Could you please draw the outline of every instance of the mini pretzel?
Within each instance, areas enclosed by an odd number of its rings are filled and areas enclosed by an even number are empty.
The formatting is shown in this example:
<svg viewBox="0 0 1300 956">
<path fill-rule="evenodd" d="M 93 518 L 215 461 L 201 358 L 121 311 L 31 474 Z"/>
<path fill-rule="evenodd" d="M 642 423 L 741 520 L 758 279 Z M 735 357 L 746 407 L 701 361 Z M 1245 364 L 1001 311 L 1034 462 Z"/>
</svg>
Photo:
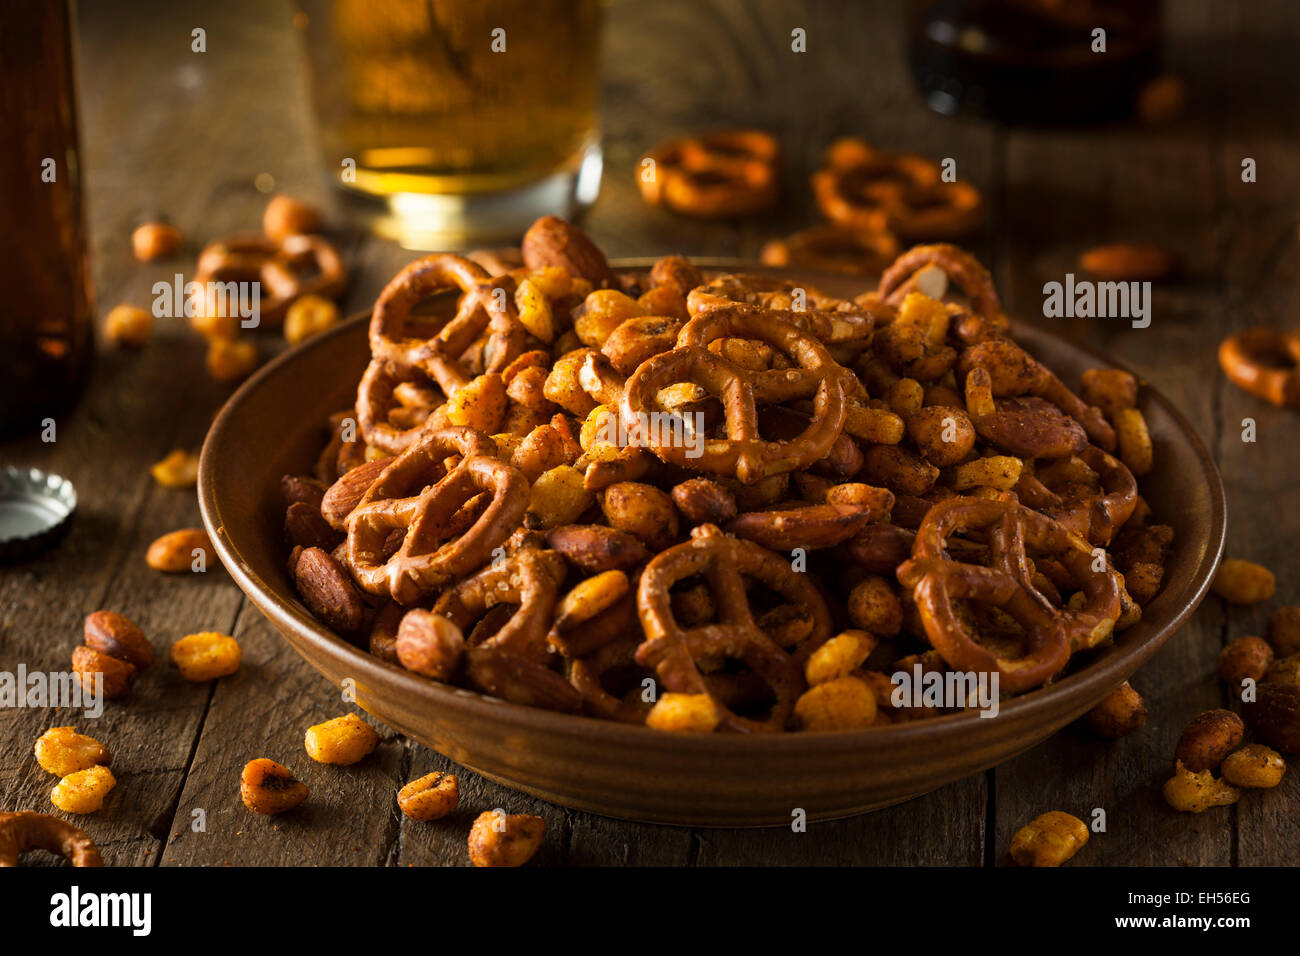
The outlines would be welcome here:
<svg viewBox="0 0 1300 956">
<path fill-rule="evenodd" d="M 464 427 L 428 431 L 380 473 L 347 519 L 346 561 L 359 585 L 373 595 L 389 595 L 400 604 L 410 605 L 428 592 L 485 563 L 518 526 L 528 505 L 529 484 L 522 472 L 495 458 L 495 444 L 487 437 Z M 459 525 L 468 521 L 461 510 L 481 493 L 487 496 L 483 509 L 456 538 Z M 445 460 L 458 454 L 461 460 L 449 469 Z M 393 539 L 400 533 L 400 546 L 392 550 Z"/>
<path fill-rule="evenodd" d="M 996 397 L 1013 397 L 1032 395 L 1045 399 L 1081 425 L 1092 442 L 1108 451 L 1114 450 L 1116 443 L 1115 431 L 1098 408 L 1088 405 L 1063 384 L 1057 376 L 1009 339 L 995 339 L 972 346 L 961 355 L 958 364 L 959 373 L 969 376 L 976 369 L 982 369 L 988 376 L 987 393 Z M 986 388 L 980 375 L 975 382 L 976 394 L 983 394 Z M 967 396 L 969 402 L 972 394 L 968 383 Z M 976 416 L 967 408 L 973 422 Z"/>
<path fill-rule="evenodd" d="M 845 139 L 836 142 L 827 152 L 827 166 L 813 175 L 812 183 L 818 207 L 828 219 L 841 226 L 876 232 L 890 230 L 907 239 L 950 238 L 968 233 L 980 224 L 983 214 L 981 197 L 977 189 L 960 182 L 944 182 L 938 164 L 917 155 L 879 151 L 859 140 Z"/>
<path fill-rule="evenodd" d="M 915 290 L 915 278 L 926 266 L 938 266 L 970 301 L 972 309 L 981 316 L 990 319 L 1002 319 L 1003 312 L 991 275 L 973 256 L 958 247 L 948 244 L 941 243 L 913 247 L 898 258 L 882 275 L 877 290 L 878 297 L 887 304 L 900 305 L 908 293 Z"/>
<path fill-rule="evenodd" d="M 732 474 L 748 485 L 769 475 L 805 468 L 823 456 L 839 436 L 845 420 L 845 375 L 818 341 L 768 313 L 732 307 L 712 310 L 694 317 L 679 333 L 678 348 L 646 360 L 628 381 L 620 408 L 625 421 L 633 424 L 647 420 L 657 409 L 658 390 L 677 381 L 697 381 L 724 402 L 726 438 L 706 440 L 700 456 L 691 458 L 689 444 L 664 441 L 662 432 L 643 436 L 644 443 L 663 461 L 718 474 Z M 773 442 L 758 437 L 757 403 L 774 403 L 812 397 L 814 413 L 808 428 L 794 440 Z M 725 336 L 753 337 L 773 346 L 795 362 L 794 368 L 753 372 L 742 368 L 706 348 L 710 342 Z"/>
<path fill-rule="evenodd" d="M 598 716 L 627 723 L 643 723 L 651 706 L 640 699 L 640 685 L 635 686 L 629 696 L 617 697 L 606 689 L 602 680 L 611 672 L 636 668 L 636 652 L 640 642 L 639 637 L 625 634 L 572 661 L 569 671 L 570 684 L 582 695 L 586 708 Z M 639 631 L 634 612 L 630 623 Z"/>
<path fill-rule="evenodd" d="M 207 314 L 207 288 L 210 283 L 259 282 L 260 295 L 258 306 L 260 323 L 272 328 L 281 325 L 290 303 L 302 294 L 302 286 L 285 261 L 278 257 L 278 243 L 261 237 L 238 237 L 211 243 L 199 254 L 194 281 L 197 285 L 195 307 L 199 314 Z"/>
<path fill-rule="evenodd" d="M 808 309 L 832 310 L 842 305 L 844 301 L 830 296 L 813 286 L 777 277 L 739 273 L 718 275 L 707 283 L 692 289 L 687 295 L 688 312 L 693 316 L 709 309 L 744 304 L 766 309 L 791 309 L 795 290 L 802 290 Z"/>
<path fill-rule="evenodd" d="M 647 153 L 645 159 L 654 160 L 654 173 L 638 177 L 642 196 L 647 203 L 666 206 L 678 213 L 699 218 L 721 218 L 751 214 L 769 206 L 775 201 L 779 185 L 776 166 L 778 148 L 774 136 L 759 130 L 731 130 L 669 140 Z"/>
<path fill-rule="evenodd" d="M 466 633 L 490 611 L 513 605 L 517 608 L 493 634 L 474 644 L 466 651 L 466 671 L 472 683 L 481 691 L 515 703 L 573 712 L 581 706 L 581 696 L 561 675 L 545 666 L 552 656 L 546 639 L 557 596 L 557 582 L 564 577 L 564 562 L 555 552 L 526 547 L 468 578 L 443 593 L 433 607 L 434 612 L 451 620 Z"/>
<path fill-rule="evenodd" d="M 783 731 L 799 695 L 805 688 L 801 662 L 831 636 L 831 618 L 824 599 L 807 576 L 793 571 L 788 561 L 755 544 L 726 536 L 714 524 L 695 527 L 690 541 L 671 547 L 654 558 L 642 573 L 638 589 L 638 604 L 646 639 L 636 652 L 637 662 L 656 671 L 663 689 L 678 693 L 713 693 L 697 661 L 730 658 L 742 661 L 770 687 L 776 702 L 763 720 L 739 716 L 714 697 L 721 717 L 721 729 L 742 732 Z M 785 650 L 757 625 L 746 592 L 745 578 L 751 578 L 811 614 L 812 632 L 793 653 Z M 683 630 L 674 617 L 670 589 L 679 581 L 701 574 L 710 587 L 717 609 L 717 622 Z"/>
<path fill-rule="evenodd" d="M 760 262 L 769 266 L 819 270 L 852 275 L 878 274 L 897 257 L 899 251 L 896 237 L 890 232 L 848 228 L 835 225 L 821 225 L 800 231 L 780 239 L 769 240 L 760 252 Z"/>
<path fill-rule="evenodd" d="M 75 826 L 55 816 L 28 811 L 0 813 L 0 867 L 17 867 L 22 853 L 35 849 L 43 849 L 66 858 L 76 867 L 101 867 L 102 861 L 99 850 L 89 836 Z"/>
<path fill-rule="evenodd" d="M 374 306 L 369 331 L 372 356 L 385 361 L 400 371 L 416 367 L 441 387 L 448 397 L 461 388 L 473 377 L 460 362 L 460 358 L 488 329 L 491 319 L 483 300 L 483 284 L 489 280 L 488 274 L 474 262 L 456 255 L 437 254 L 414 261 L 401 270 L 382 290 Z M 459 289 L 461 294 L 456 314 L 431 338 L 412 337 L 406 334 L 413 307 L 426 298 L 451 289 Z"/>
<path fill-rule="evenodd" d="M 911 590 L 924 627 L 933 646 L 953 669 L 998 674 L 1001 692 L 1018 693 L 1040 685 L 1063 669 L 1073 651 L 1094 647 L 1109 637 L 1120 614 L 1120 590 L 1114 570 L 1092 571 L 1093 552 L 1088 544 L 1048 517 L 1020 506 L 1014 494 L 1005 494 L 996 499 L 958 497 L 942 502 L 929 511 L 916 535 L 912 558 L 897 569 L 898 580 Z M 1008 657 L 981 643 L 953 603 L 959 599 L 995 605 L 1021 625 L 1028 648 L 1024 657 Z M 1028 548 L 1060 560 L 1086 596 L 1084 606 L 1077 610 L 1057 607 L 1033 584 Z M 955 533 L 985 532 L 988 556 L 987 566 L 958 562 L 947 555 L 947 539 Z"/>
<path fill-rule="evenodd" d="M 356 409 L 358 430 L 368 444 L 390 455 L 400 454 L 419 438 L 429 417 L 442 402 L 423 375 L 413 367 L 405 370 L 405 378 L 398 374 L 397 367 L 379 359 L 372 359 L 358 386 Z M 393 423 L 394 413 L 397 408 L 405 409 L 410 420 L 402 424 Z M 404 392 L 408 396 L 419 396 L 415 406 L 399 401 Z"/>
<path fill-rule="evenodd" d="M 1229 336 L 1222 341 L 1219 350 L 1219 362 L 1227 377 L 1241 389 L 1276 406 L 1300 407 L 1300 333 L 1264 328 L 1253 328 Z"/>
<path fill-rule="evenodd" d="M 1101 485 L 1100 493 L 1065 500 L 1032 475 L 1024 474 L 1014 490 L 1025 504 L 1050 516 L 1071 531 L 1097 545 L 1105 546 L 1133 514 L 1137 501 L 1137 483 L 1132 473 L 1121 461 L 1097 447 L 1089 446 L 1079 457 L 1097 474 Z"/>
</svg>

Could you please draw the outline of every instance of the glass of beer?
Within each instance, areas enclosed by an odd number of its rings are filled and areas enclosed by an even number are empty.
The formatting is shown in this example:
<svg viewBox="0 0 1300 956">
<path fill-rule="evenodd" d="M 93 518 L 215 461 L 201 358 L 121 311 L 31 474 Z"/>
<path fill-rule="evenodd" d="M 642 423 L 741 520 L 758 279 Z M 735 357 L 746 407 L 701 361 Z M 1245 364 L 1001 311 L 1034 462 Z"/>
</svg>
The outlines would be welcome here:
<svg viewBox="0 0 1300 956">
<path fill-rule="evenodd" d="M 412 249 L 434 249 L 516 237 L 540 214 L 571 216 L 595 200 L 601 173 L 598 121 L 600 0 L 300 0 L 294 22 L 304 39 L 321 142 L 330 170 L 344 189 L 360 198 L 372 228 Z"/>
</svg>

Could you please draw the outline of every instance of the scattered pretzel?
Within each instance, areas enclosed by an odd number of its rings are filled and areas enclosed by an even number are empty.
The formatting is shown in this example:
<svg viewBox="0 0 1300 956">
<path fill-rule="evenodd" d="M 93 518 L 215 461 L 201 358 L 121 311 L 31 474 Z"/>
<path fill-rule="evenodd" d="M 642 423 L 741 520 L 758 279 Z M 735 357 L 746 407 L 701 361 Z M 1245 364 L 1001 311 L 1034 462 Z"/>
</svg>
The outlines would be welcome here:
<svg viewBox="0 0 1300 956">
<path fill-rule="evenodd" d="M 898 241 L 890 232 L 848 228 L 835 225 L 823 225 L 813 227 L 766 243 L 761 250 L 760 259 L 765 265 L 825 271 L 854 275 L 866 275 L 879 273 L 898 256 Z"/>
<path fill-rule="evenodd" d="M 763 210 L 775 201 L 779 186 L 777 165 L 778 147 L 774 136 L 759 130 L 727 130 L 669 140 L 649 151 L 642 161 L 639 183 L 643 200 L 652 205 L 663 205 L 677 213 L 698 218 L 723 218 L 747 215 Z"/>
<path fill-rule="evenodd" d="M 944 182 L 939 165 L 921 156 L 876 150 L 861 140 L 846 138 L 834 142 L 827 151 L 825 167 L 813 175 L 812 184 L 818 207 L 829 220 L 842 226 L 875 232 L 890 231 L 909 240 L 951 238 L 969 233 L 980 225 L 984 213 L 979 191 L 962 182 Z"/>
<path fill-rule="evenodd" d="M 1225 337 L 1219 348 L 1219 362 L 1227 377 L 1241 389 L 1276 406 L 1283 407 L 1300 407 L 1300 333 L 1264 328 L 1253 328 Z"/>
<path fill-rule="evenodd" d="M 89 836 L 73 825 L 55 816 L 27 811 L 0 813 L 0 867 L 17 867 L 21 854 L 34 849 L 43 849 L 66 858 L 76 867 L 101 867 L 102 862 L 99 850 Z"/>
<path fill-rule="evenodd" d="M 198 258 L 194 281 L 197 285 L 195 308 L 199 315 L 212 314 L 207 299 L 209 283 L 244 282 L 260 282 L 259 317 L 264 327 L 275 328 L 282 324 L 289 305 L 308 294 L 331 298 L 340 295 L 347 283 L 347 270 L 334 246 L 320 236 L 290 235 L 278 240 L 255 236 L 236 237 L 212 242 L 202 250 Z"/>
</svg>

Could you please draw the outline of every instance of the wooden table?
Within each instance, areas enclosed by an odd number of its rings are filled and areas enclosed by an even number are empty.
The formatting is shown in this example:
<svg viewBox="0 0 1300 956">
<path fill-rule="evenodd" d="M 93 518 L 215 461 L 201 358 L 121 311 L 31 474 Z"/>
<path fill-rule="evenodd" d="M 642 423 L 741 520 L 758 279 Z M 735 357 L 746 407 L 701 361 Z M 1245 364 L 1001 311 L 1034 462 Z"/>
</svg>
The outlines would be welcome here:
<svg viewBox="0 0 1300 956">
<path fill-rule="evenodd" d="M 199 523 L 194 493 L 156 487 L 146 467 L 175 447 L 196 449 L 225 390 L 206 380 L 199 341 L 167 321 L 143 354 L 103 353 L 86 400 L 60 424 L 54 445 L 31 438 L 0 445 L 0 461 L 51 469 L 74 480 L 82 501 L 71 535 L 50 555 L 0 572 L 0 669 L 65 669 L 87 613 L 106 606 L 136 619 L 162 651 L 179 635 L 207 628 L 235 634 L 246 652 L 240 673 L 210 685 L 188 685 L 163 664 L 148 671 L 127 701 L 112 705 L 88 730 L 112 746 L 118 785 L 102 812 L 82 820 L 113 865 L 217 864 L 465 865 L 468 823 L 488 807 L 542 814 L 550 824 L 542 864 L 1005 864 L 1011 832 L 1044 810 L 1106 811 L 1109 831 L 1095 836 L 1075 864 L 1300 864 L 1300 771 L 1275 791 L 1249 794 L 1236 806 L 1190 817 L 1169 811 L 1159 794 L 1177 736 L 1192 714 L 1229 703 L 1213 665 L 1225 641 L 1260 630 L 1275 604 L 1298 600 L 1300 578 L 1297 413 L 1274 410 L 1230 387 L 1218 372 L 1213 346 L 1226 331 L 1255 322 L 1293 323 L 1298 298 L 1296 221 L 1299 191 L 1296 22 L 1288 0 L 1248 4 L 1186 0 L 1169 5 L 1169 62 L 1190 84 L 1189 111 L 1168 127 L 1027 133 L 938 117 L 922 107 L 905 74 L 899 4 L 614 0 L 607 25 L 605 185 L 587 225 L 611 255 L 690 254 L 754 256 L 764 239 L 814 221 L 806 179 L 833 135 L 860 133 L 879 145 L 957 159 L 959 175 L 984 189 L 992 214 L 975 251 L 991 264 L 1010 310 L 1038 316 L 1043 282 L 1062 278 L 1089 244 L 1128 237 L 1165 243 L 1183 256 L 1183 278 L 1157 287 L 1153 325 L 1141 331 L 1112 320 L 1060 320 L 1059 332 L 1113 352 L 1180 404 L 1218 458 L 1231 503 L 1229 553 L 1262 561 L 1277 573 L 1280 599 L 1257 608 L 1228 608 L 1213 597 L 1135 680 L 1152 713 L 1142 733 L 1109 745 L 1073 727 L 1013 761 L 903 805 L 849 821 L 812 825 L 808 832 L 692 830 L 629 824 L 545 804 L 463 772 L 461 810 L 441 824 L 414 824 L 397 813 L 393 792 L 410 779 L 451 762 L 391 733 L 373 757 L 347 770 L 313 764 L 301 749 L 304 728 L 349 708 L 279 637 L 219 568 L 187 578 L 162 577 L 144 566 L 145 546 L 162 532 Z M 81 4 L 80 90 L 95 280 L 101 314 L 120 301 L 148 305 L 152 282 L 191 269 L 195 249 L 211 237 L 256 227 L 265 198 L 252 184 L 259 174 L 330 209 L 335 201 L 317 156 L 288 6 L 240 0 L 217 6 L 155 0 L 126 13 L 116 4 Z M 786 155 L 787 202 L 771 217 L 738 223 L 690 224 L 640 205 L 632 178 L 636 156 L 662 134 L 717 124 L 760 124 L 779 132 Z M 48 810 L 52 779 L 34 763 L 31 742 L 49 725 L 78 721 L 63 712 L 0 711 L 0 807 Z M 243 763 L 263 754 L 288 762 L 313 789 L 300 811 L 272 821 L 251 816 L 239 802 L 237 779 Z M 361 310 L 411 253 L 364 235 L 348 235 L 344 248 L 355 274 L 345 311 Z M 173 261 L 141 266 L 130 257 L 129 231 L 141 215 L 162 210 L 184 229 L 189 247 Z M 808 54 L 788 52 L 793 27 L 807 29 Z M 207 53 L 189 52 L 193 27 L 207 29 Z M 1240 181 L 1242 157 L 1258 161 L 1258 183 Z M 1242 418 L 1258 422 L 1258 442 L 1241 442 Z"/>
</svg>

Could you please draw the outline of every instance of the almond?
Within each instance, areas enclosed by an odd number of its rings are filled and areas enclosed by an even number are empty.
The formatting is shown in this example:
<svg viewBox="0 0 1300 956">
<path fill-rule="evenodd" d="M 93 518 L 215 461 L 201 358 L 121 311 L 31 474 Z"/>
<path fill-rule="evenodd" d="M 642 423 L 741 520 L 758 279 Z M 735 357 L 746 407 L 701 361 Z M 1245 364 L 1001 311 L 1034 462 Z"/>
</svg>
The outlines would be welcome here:
<svg viewBox="0 0 1300 956">
<path fill-rule="evenodd" d="M 304 601 L 314 614 L 335 631 L 346 634 L 357 631 L 361 626 L 364 607 L 359 590 L 339 563 L 327 552 L 315 547 L 306 547 L 299 554 L 293 569 L 296 586 Z"/>
<path fill-rule="evenodd" d="M 572 276 L 589 280 L 595 287 L 611 287 L 616 285 L 616 279 L 604 255 L 590 239 L 577 227 L 555 216 L 547 216 L 537 219 L 526 233 L 522 241 L 522 250 L 525 266 L 533 272 L 548 267 L 560 267 Z"/>
<path fill-rule="evenodd" d="M 1245 729 L 1241 718 L 1229 711 L 1222 709 L 1215 709 L 1198 714 L 1184 730 L 1177 744 L 1175 758 L 1193 773 L 1216 769 L 1226 756 L 1241 743 Z"/>
<path fill-rule="evenodd" d="M 77 674 L 85 690 L 93 693 L 95 674 L 103 674 L 102 692 L 104 697 L 111 700 L 123 697 L 128 693 L 136 680 L 137 668 L 127 661 L 119 660 L 85 645 L 74 648 L 71 660 L 73 672 Z"/>
<path fill-rule="evenodd" d="M 154 662 L 154 649 L 138 626 L 124 615 L 108 610 L 99 610 L 86 617 L 84 628 L 85 644 L 92 649 L 108 656 L 127 662 L 142 670 Z"/>
<path fill-rule="evenodd" d="M 299 502 L 306 503 L 319 510 L 326 488 L 324 483 L 312 477 L 303 475 L 284 475 L 281 479 L 281 491 L 286 507 Z"/>
<path fill-rule="evenodd" d="M 1300 754 L 1300 685 L 1288 684 L 1262 683 L 1256 687 L 1256 701 L 1244 703 L 1244 713 L 1251 727 L 1263 741 L 1278 750 L 1293 754 Z"/>
<path fill-rule="evenodd" d="M 394 459 L 382 458 L 367 462 L 349 471 L 341 477 L 325 492 L 320 505 L 321 514 L 330 527 L 338 531 L 344 531 L 347 518 L 377 479 L 386 466 Z"/>
<path fill-rule="evenodd" d="M 333 550 L 340 542 L 341 534 L 328 524 L 318 509 L 304 502 L 296 502 L 287 508 L 284 525 L 285 537 L 291 544 L 306 548 L 315 547 L 328 552 Z"/>
</svg>

